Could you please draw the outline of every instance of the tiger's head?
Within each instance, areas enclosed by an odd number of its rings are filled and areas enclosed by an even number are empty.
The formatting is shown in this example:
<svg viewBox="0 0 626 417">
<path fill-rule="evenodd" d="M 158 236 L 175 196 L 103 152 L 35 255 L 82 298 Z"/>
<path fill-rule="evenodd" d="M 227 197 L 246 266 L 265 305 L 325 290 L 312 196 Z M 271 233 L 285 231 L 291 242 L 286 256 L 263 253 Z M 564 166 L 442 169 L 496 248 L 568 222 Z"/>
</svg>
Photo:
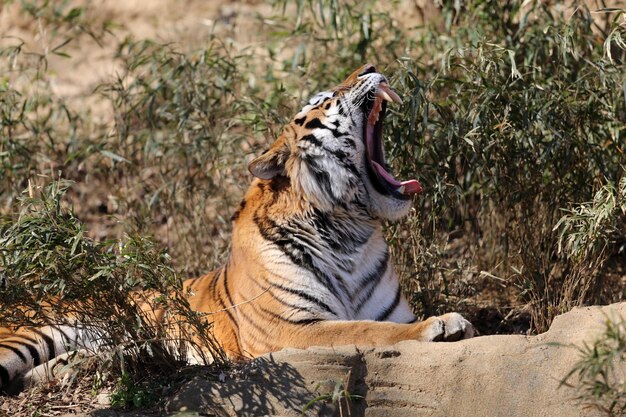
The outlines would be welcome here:
<svg viewBox="0 0 626 417">
<path fill-rule="evenodd" d="M 395 220 L 406 215 L 411 205 L 410 196 L 419 192 L 423 189 L 417 180 L 399 181 L 390 174 L 385 158 L 382 136 L 383 122 L 388 102 L 401 103 L 401 99 L 389 86 L 386 78 L 375 70 L 374 66 L 367 64 L 350 75 L 342 84 L 329 90 L 315 94 L 286 127 L 270 149 L 250 163 L 249 170 L 256 177 L 267 180 L 280 176 L 288 177 L 293 188 L 315 207 L 321 210 L 330 210 L 339 205 L 347 206 L 351 203 L 360 203 L 376 218 Z"/>
</svg>

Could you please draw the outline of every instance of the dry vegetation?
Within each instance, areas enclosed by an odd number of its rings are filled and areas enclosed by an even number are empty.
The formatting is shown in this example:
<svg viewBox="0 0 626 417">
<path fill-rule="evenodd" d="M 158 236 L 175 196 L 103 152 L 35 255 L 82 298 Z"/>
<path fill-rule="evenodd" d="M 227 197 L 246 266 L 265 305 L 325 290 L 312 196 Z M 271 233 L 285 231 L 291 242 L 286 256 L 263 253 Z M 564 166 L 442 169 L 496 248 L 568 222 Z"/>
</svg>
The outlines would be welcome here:
<svg viewBox="0 0 626 417">
<path fill-rule="evenodd" d="M 88 300 L 109 293 L 118 301 L 85 321 L 109 322 L 111 351 L 138 352 L 160 337 L 157 330 L 145 327 L 126 294 L 132 288 L 156 289 L 173 295 L 162 302 L 198 323 L 198 331 L 208 332 L 211 327 L 187 310 L 176 288 L 181 278 L 207 272 L 226 257 L 231 216 L 250 180 L 245 163 L 270 143 L 308 94 L 335 84 L 363 62 L 372 62 L 391 78 L 392 85 L 406 101 L 388 116 L 386 131 L 388 155 L 397 173 L 418 177 L 427 190 L 416 198 L 413 214 L 387 231 L 406 292 L 421 317 L 455 309 L 467 315 L 483 333 L 544 332 L 554 316 L 577 305 L 612 302 L 625 299 L 626 239 L 626 103 L 624 85 L 626 14 L 599 1 L 567 5 L 547 2 L 495 1 L 442 2 L 440 9 L 429 3 L 314 0 L 275 0 L 273 8 L 260 2 L 191 2 L 183 9 L 166 0 L 113 2 L 14 0 L 0 5 L 0 267 L 0 324 L 47 320 L 47 314 L 23 315 L 14 311 L 36 311 L 41 300 L 52 295 L 94 311 Z M 125 367 L 127 389 L 142 377 Z M 119 348 L 130 331 L 135 339 L 134 350 Z M 138 329 L 123 328 L 129 320 L 140 324 Z"/>
</svg>

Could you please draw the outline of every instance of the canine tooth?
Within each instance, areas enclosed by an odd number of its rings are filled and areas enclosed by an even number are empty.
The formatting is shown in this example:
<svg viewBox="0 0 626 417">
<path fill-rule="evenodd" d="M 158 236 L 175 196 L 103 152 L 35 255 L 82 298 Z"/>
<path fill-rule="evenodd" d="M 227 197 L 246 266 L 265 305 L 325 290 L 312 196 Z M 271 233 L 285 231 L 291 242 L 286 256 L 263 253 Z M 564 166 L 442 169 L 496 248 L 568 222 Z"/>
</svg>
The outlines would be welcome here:
<svg viewBox="0 0 626 417">
<path fill-rule="evenodd" d="M 380 97 L 390 102 L 394 102 L 402 105 L 402 101 L 398 94 L 393 91 L 386 83 L 381 83 L 378 88 L 377 92 Z"/>
<path fill-rule="evenodd" d="M 404 194 L 405 190 L 405 186 L 403 185 L 398 188 L 395 190 L 401 194 Z"/>
<path fill-rule="evenodd" d="M 389 102 L 393 102 L 392 98 L 389 95 L 386 91 L 380 90 L 380 93 L 383 99 Z"/>
</svg>

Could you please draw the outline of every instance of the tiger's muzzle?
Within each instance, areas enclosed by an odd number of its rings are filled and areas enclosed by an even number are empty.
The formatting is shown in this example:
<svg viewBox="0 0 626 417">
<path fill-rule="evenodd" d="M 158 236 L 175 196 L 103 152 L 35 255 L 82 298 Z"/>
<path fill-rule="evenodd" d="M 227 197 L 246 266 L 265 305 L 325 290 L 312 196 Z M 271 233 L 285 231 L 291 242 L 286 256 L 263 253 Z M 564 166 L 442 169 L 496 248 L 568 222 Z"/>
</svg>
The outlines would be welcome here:
<svg viewBox="0 0 626 417">
<path fill-rule="evenodd" d="M 385 77 L 375 72 L 373 66 L 369 66 L 361 73 L 360 77 L 366 77 L 372 80 L 376 80 L 368 90 L 361 105 L 364 117 L 363 128 L 363 139 L 365 144 L 366 162 L 366 171 L 372 185 L 376 191 L 383 195 L 391 196 L 398 199 L 405 200 L 409 199 L 411 195 L 422 192 L 422 185 L 415 179 L 403 181 L 397 180 L 391 173 L 385 158 L 382 133 L 384 120 L 386 113 L 387 103 L 402 103 L 401 98 L 390 88 Z"/>
</svg>

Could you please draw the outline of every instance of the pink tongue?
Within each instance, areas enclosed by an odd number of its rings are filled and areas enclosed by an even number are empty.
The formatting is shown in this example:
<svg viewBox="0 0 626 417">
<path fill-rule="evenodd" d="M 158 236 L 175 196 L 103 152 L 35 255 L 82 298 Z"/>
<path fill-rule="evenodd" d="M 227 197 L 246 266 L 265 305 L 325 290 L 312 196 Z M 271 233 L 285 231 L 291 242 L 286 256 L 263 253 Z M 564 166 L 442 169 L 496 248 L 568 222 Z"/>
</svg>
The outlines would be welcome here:
<svg viewBox="0 0 626 417">
<path fill-rule="evenodd" d="M 397 188 L 404 186 L 404 190 L 401 194 L 414 194 L 418 193 L 422 191 L 422 187 L 420 183 L 416 180 L 409 180 L 401 182 L 397 180 L 390 174 L 379 164 L 375 161 L 371 161 L 373 167 L 375 168 L 379 175 L 381 175 L 386 181 L 392 185 Z"/>
</svg>

